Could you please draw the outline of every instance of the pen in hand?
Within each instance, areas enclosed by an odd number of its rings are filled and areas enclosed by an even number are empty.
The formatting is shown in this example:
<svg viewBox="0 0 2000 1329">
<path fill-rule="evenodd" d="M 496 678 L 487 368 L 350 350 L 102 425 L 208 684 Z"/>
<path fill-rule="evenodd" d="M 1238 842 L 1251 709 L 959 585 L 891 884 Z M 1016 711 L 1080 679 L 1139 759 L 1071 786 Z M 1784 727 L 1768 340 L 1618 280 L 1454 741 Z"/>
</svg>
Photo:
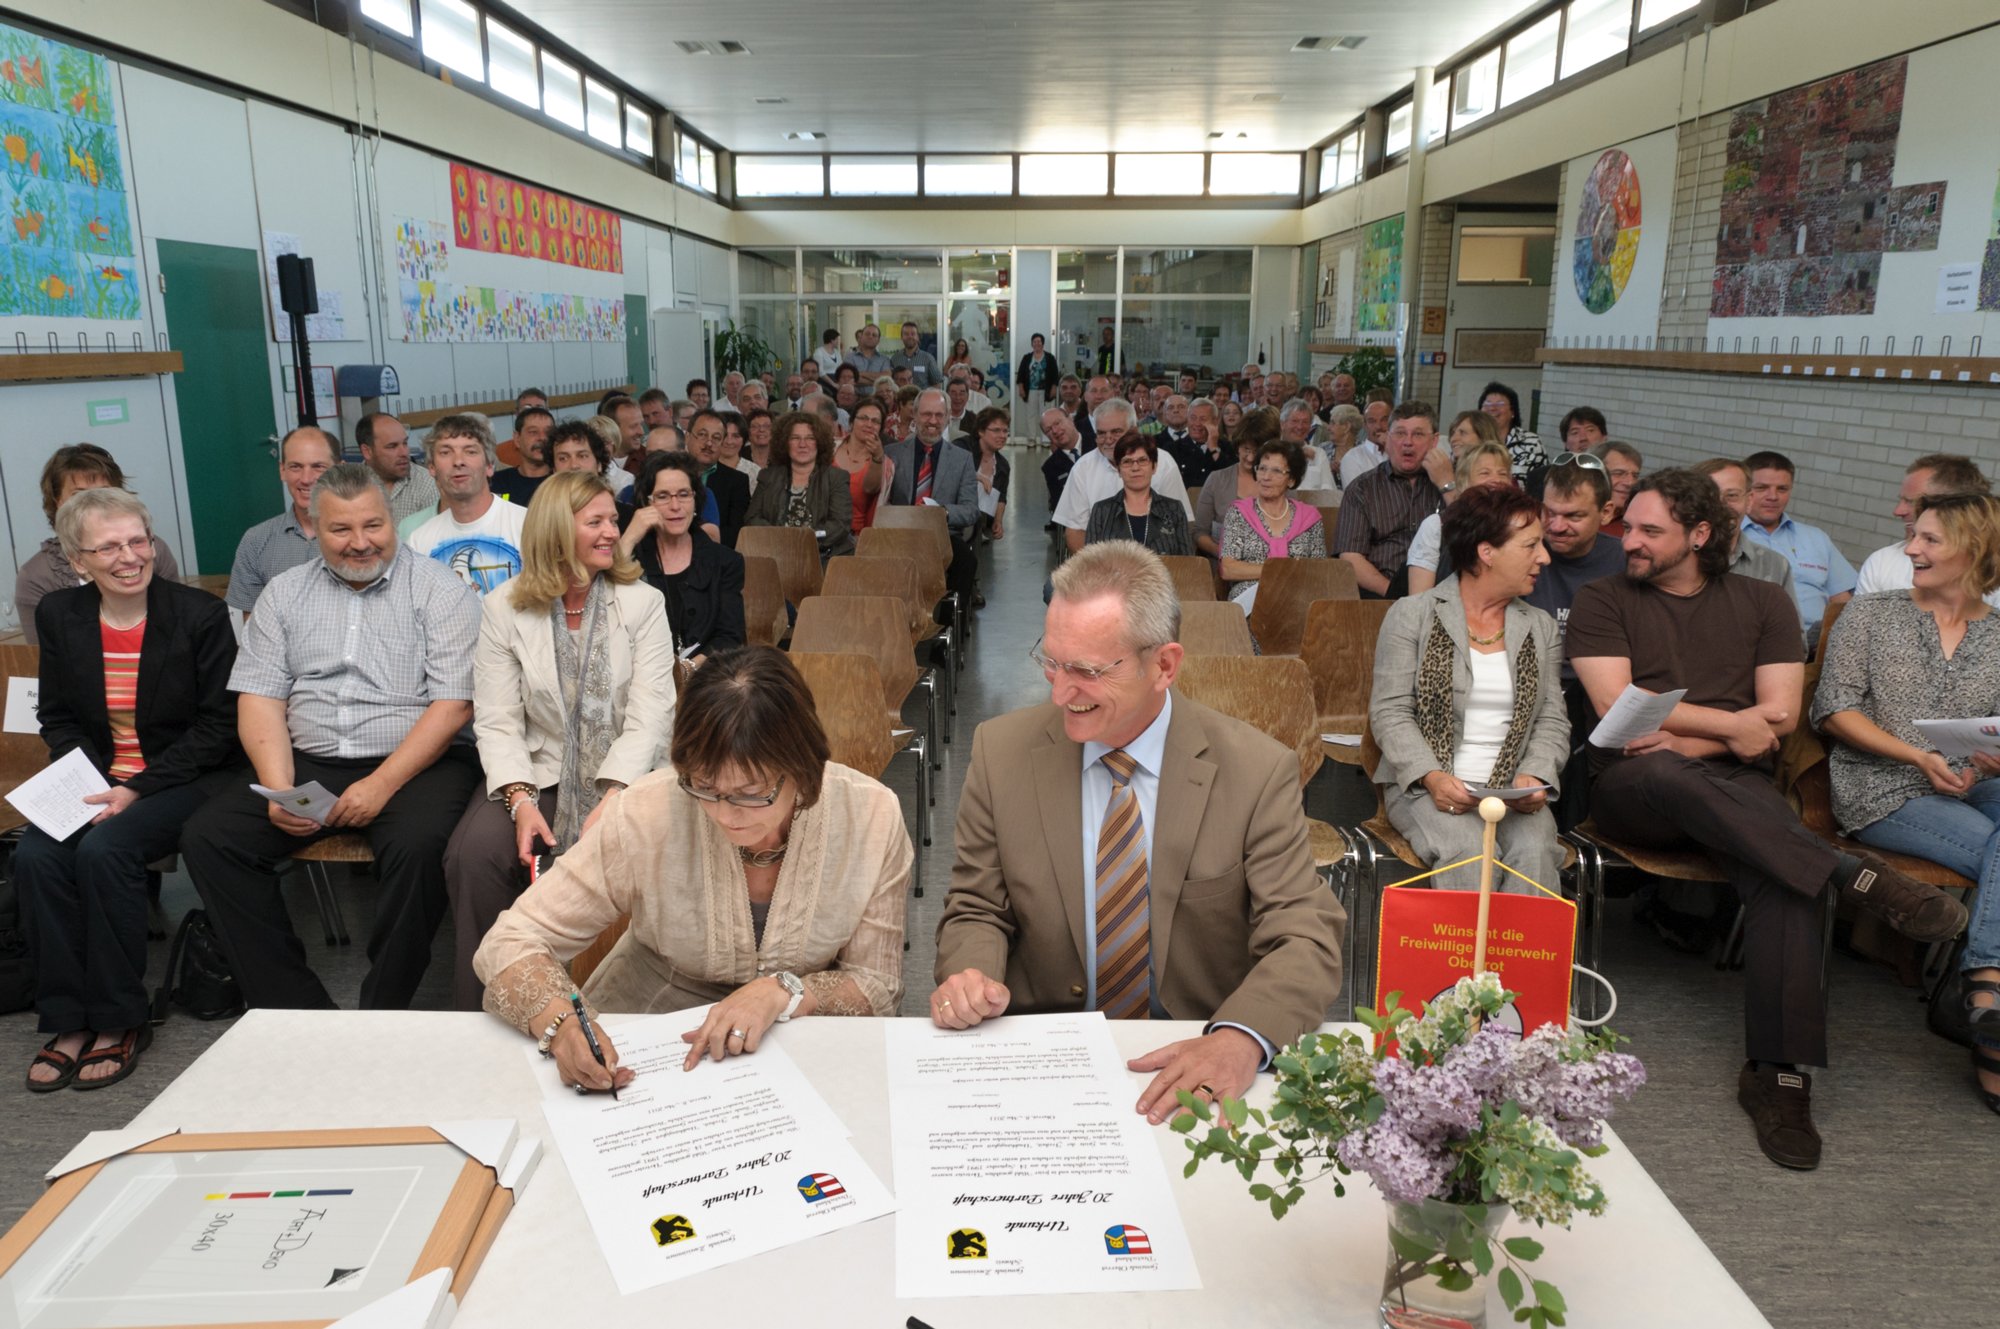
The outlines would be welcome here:
<svg viewBox="0 0 2000 1329">
<path fill-rule="evenodd" d="M 586 1014 L 579 992 L 573 991 L 570 1000 L 593 1056 L 599 1065 L 608 1069 L 602 1049 L 594 1030 Z M 616 1071 L 611 1071 L 611 1093 L 615 1102 L 618 1098 L 616 1079 Z"/>
</svg>

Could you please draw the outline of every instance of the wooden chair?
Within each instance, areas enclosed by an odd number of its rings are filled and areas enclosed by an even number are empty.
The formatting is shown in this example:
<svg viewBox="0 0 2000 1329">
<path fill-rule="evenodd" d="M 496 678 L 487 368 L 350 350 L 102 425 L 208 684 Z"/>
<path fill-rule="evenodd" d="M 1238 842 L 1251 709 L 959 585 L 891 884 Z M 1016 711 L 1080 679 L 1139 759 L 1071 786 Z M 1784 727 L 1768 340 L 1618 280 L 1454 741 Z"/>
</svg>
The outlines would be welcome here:
<svg viewBox="0 0 2000 1329">
<path fill-rule="evenodd" d="M 941 566 L 948 566 L 953 553 L 947 512 L 941 507 L 922 505 L 895 505 L 884 502 L 877 505 L 875 518 L 869 529 L 896 530 L 921 530 L 930 534 Z"/>
<path fill-rule="evenodd" d="M 1231 602 L 1193 601 L 1181 604 L 1182 623 L 1179 640 L 1188 656 L 1253 656 L 1255 651 L 1245 616 L 1239 606 Z"/>
<path fill-rule="evenodd" d="M 373 850 L 365 836 L 355 833 L 338 833 L 304 847 L 291 855 L 291 859 L 304 865 L 321 919 L 325 945 L 349 945 L 350 938 L 342 909 L 325 865 L 331 863 L 361 864 L 374 862 Z"/>
<path fill-rule="evenodd" d="M 1177 596 L 1183 603 L 1213 601 L 1217 600 L 1214 564 L 1204 556 L 1196 555 L 1178 556 L 1163 556 L 1162 560 L 1173 579 Z"/>
<path fill-rule="evenodd" d="M 1323 762 L 1311 679 L 1302 661 L 1289 657 L 1185 656 L 1175 686 L 1185 696 L 1249 724 L 1293 750 L 1298 758 L 1301 794 Z M 1315 869 L 1324 875 L 1330 889 L 1350 915 L 1349 944 L 1356 945 L 1354 926 L 1356 870 L 1360 863 L 1355 838 L 1325 822 L 1307 816 L 1306 825 Z M 1362 988 L 1349 988 L 1357 999 Z"/>
<path fill-rule="evenodd" d="M 869 655 L 876 663 L 881 679 L 880 695 L 892 727 L 900 727 L 902 707 L 912 691 L 921 685 L 926 690 L 927 716 L 923 745 L 928 767 L 941 765 L 938 752 L 938 699 L 935 670 L 920 668 L 909 640 L 906 603 L 893 597 L 817 596 L 802 604 L 791 642 L 794 651 L 831 653 L 858 652 Z"/>
<path fill-rule="evenodd" d="M 208 591 L 220 598 L 226 598 L 231 578 L 230 573 L 185 576 L 181 579 L 183 584 Z"/>
<path fill-rule="evenodd" d="M 747 643 L 774 647 L 789 633 L 789 620 L 785 610 L 785 598 L 777 562 L 772 558 L 760 555 L 745 555 L 744 560 L 745 571 L 743 595 Z"/>
<path fill-rule="evenodd" d="M 571 959 L 569 966 L 572 983 L 580 990 L 613 947 L 629 928 L 630 915 L 620 915 L 608 926 L 584 950 Z"/>
<path fill-rule="evenodd" d="M 1314 600 L 1357 600 L 1359 596 L 1353 568 L 1341 558 L 1276 558 L 1263 563 L 1249 627 L 1262 655 L 1297 655 L 1301 647 L 1308 608 Z"/>
<path fill-rule="evenodd" d="M 931 775 L 920 738 L 913 744 L 896 736 L 897 727 L 875 701 L 882 688 L 881 675 L 872 656 L 856 651 L 832 652 L 794 651 L 788 655 L 814 696 L 816 713 L 827 736 L 833 760 L 880 780 L 899 751 L 913 751 L 919 759 L 920 789 L 916 819 L 923 846 L 931 843 L 930 815 Z M 920 883 L 914 893 L 922 895 Z"/>
<path fill-rule="evenodd" d="M 915 566 L 918 600 L 925 610 L 927 639 L 934 639 L 953 668 L 963 668 L 964 616 L 966 608 L 946 586 L 946 572 L 950 559 L 948 538 L 943 558 L 938 557 L 934 531 L 907 526 L 877 525 L 860 532 L 855 553 L 862 558 L 884 557 L 909 559 Z M 938 605 L 949 606 L 948 624 L 937 624 L 935 610 Z"/>
<path fill-rule="evenodd" d="M 1341 500 L 1341 491 L 1320 489 L 1315 490 L 1299 489 L 1291 492 L 1289 496 L 1293 501 L 1301 504 L 1323 508 L 1337 508 Z"/>
<path fill-rule="evenodd" d="M 1316 505 L 1322 519 L 1323 537 L 1330 551 L 1333 543 L 1333 534 L 1337 527 L 1339 510 L 1338 504 L 1329 505 Z"/>
<path fill-rule="evenodd" d="M 776 563 L 784 599 L 795 607 L 819 593 L 822 582 L 822 568 L 816 539 L 812 531 L 802 527 L 746 527 L 738 532 L 736 548 L 739 555 L 768 557 Z"/>
<path fill-rule="evenodd" d="M 1340 600 L 1316 600 L 1308 608 L 1300 653 L 1312 677 L 1319 717 L 1317 722 L 1319 733 L 1360 733 L 1364 729 L 1372 688 L 1372 672 L 1376 639 L 1391 602 L 1386 600 Z M 1361 753 L 1359 746 L 1323 744 L 1325 755 L 1340 764 L 1360 765 Z"/>
<path fill-rule="evenodd" d="M 1821 622 L 1812 660 L 1811 671 L 1816 682 L 1819 667 L 1823 666 L 1832 628 L 1843 610 L 1851 600 L 1828 604 Z"/>
<path fill-rule="evenodd" d="M 860 557 L 849 555 L 828 560 L 821 595 L 839 597 L 888 597 L 902 600 L 909 611 L 909 633 L 913 648 L 932 638 L 940 631 L 929 606 L 934 602 L 920 595 L 916 560 L 886 556 Z M 952 669 L 932 670 L 930 687 L 942 680 L 946 716 L 955 713 L 955 687 Z M 951 726 L 947 717 L 942 737 L 947 745 L 951 740 Z M 942 753 L 933 753 L 934 762 L 940 761 Z"/>
</svg>

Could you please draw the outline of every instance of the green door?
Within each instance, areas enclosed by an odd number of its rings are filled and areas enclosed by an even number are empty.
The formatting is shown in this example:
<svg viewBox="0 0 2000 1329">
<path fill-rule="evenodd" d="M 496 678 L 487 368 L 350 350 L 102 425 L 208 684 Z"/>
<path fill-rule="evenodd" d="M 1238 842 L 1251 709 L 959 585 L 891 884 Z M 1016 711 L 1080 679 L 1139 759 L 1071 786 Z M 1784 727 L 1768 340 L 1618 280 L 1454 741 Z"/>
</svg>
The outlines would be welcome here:
<svg viewBox="0 0 2000 1329">
<path fill-rule="evenodd" d="M 175 379 L 179 423 L 196 541 L 197 571 L 210 575 L 229 571 L 242 532 L 276 512 L 281 498 L 269 439 L 278 431 L 271 388 L 261 260 L 255 250 L 164 240 L 157 244 L 170 346 L 182 354 L 185 368 Z"/>
<path fill-rule="evenodd" d="M 648 338 L 646 297 L 638 295 L 626 295 L 627 326 L 628 380 L 635 391 L 643 391 L 652 385 Z"/>
</svg>

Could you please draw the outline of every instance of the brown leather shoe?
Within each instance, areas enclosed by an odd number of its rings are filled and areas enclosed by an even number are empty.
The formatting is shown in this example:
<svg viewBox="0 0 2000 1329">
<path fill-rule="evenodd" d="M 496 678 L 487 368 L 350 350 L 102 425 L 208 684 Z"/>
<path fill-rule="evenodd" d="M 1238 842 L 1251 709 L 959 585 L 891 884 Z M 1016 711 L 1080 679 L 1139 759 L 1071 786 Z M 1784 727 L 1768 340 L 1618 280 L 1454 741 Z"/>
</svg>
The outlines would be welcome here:
<svg viewBox="0 0 2000 1329">
<path fill-rule="evenodd" d="M 1792 1170 L 1814 1170 L 1820 1164 L 1822 1143 L 1810 1115 L 1811 1076 L 1803 1072 L 1783 1069 L 1747 1061 L 1739 1076 L 1739 1103 L 1752 1119 L 1760 1148 L 1771 1161 Z"/>
<path fill-rule="evenodd" d="M 1902 936 L 1926 944 L 1950 941 L 1966 927 L 1969 912 L 1957 898 L 1938 888 L 1918 881 L 1898 871 L 1874 853 L 1855 854 L 1859 867 L 1844 880 L 1839 872 L 1834 876 L 1843 896 L 1862 910 L 1879 916 Z"/>
</svg>

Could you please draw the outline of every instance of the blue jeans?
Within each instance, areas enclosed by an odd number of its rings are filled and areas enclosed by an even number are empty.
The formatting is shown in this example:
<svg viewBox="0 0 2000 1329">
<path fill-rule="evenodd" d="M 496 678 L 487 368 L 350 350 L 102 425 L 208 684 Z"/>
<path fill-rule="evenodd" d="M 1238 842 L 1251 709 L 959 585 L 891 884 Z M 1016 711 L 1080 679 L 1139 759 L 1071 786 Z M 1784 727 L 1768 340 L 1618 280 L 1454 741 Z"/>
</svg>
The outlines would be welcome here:
<svg viewBox="0 0 2000 1329">
<path fill-rule="evenodd" d="M 1976 881 L 1979 888 L 1973 905 L 1962 969 L 2000 968 L 2000 779 L 1981 779 L 1962 799 L 1933 794 L 1910 799 L 1892 813 L 1853 833 L 1853 838 L 1869 845 L 1931 860 Z"/>
</svg>

